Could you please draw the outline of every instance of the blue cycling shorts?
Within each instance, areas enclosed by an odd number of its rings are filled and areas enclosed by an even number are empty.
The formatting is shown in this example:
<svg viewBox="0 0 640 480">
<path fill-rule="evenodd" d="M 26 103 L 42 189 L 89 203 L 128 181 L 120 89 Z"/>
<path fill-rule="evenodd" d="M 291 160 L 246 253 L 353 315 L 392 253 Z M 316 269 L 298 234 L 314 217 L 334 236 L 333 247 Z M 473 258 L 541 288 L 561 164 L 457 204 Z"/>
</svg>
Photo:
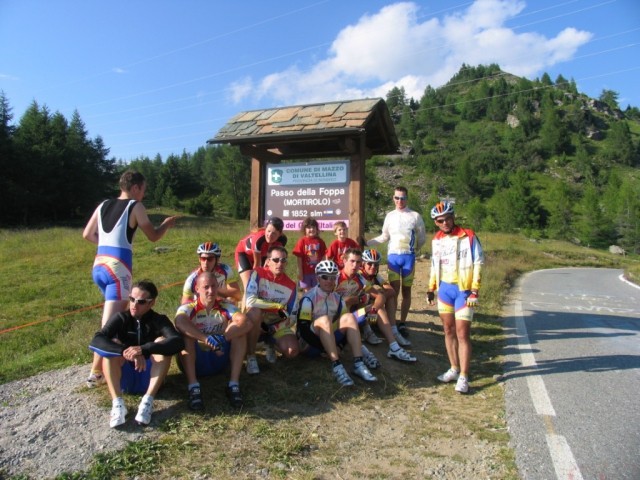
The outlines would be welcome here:
<svg viewBox="0 0 640 480">
<path fill-rule="evenodd" d="M 441 282 L 438 289 L 438 309 L 439 313 L 454 313 L 456 320 L 472 321 L 473 317 L 473 309 L 467 306 L 466 301 L 471 292 L 470 290 L 465 290 L 461 291 L 457 285 Z"/>
<path fill-rule="evenodd" d="M 402 286 L 411 287 L 413 283 L 415 268 L 415 254 L 389 254 L 387 258 L 388 274 L 388 278 L 389 282 L 402 280 Z"/>
</svg>

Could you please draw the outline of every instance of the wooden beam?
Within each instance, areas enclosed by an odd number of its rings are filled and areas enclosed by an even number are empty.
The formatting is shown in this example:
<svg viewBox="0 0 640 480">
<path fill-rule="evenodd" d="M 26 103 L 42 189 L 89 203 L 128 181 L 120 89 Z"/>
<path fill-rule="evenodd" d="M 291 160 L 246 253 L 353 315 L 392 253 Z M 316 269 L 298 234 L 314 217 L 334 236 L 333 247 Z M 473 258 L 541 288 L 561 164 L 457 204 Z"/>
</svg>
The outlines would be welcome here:
<svg viewBox="0 0 640 480">
<path fill-rule="evenodd" d="M 250 228 L 253 229 L 257 228 L 262 225 L 262 220 L 261 216 L 263 211 L 264 183 L 266 181 L 264 164 L 260 159 L 253 157 L 251 164 L 251 191 L 250 214 Z"/>
</svg>

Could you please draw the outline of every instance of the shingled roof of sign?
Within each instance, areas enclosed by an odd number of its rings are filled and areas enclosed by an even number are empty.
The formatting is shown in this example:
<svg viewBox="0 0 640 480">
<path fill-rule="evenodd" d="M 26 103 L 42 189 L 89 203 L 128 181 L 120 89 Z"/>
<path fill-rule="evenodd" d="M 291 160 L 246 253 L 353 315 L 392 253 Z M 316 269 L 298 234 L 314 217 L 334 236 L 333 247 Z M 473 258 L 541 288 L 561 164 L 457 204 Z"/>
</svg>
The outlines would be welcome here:
<svg viewBox="0 0 640 480">
<path fill-rule="evenodd" d="M 375 98 L 282 107 L 248 111 L 239 113 L 229 120 L 208 143 L 213 144 L 249 145 L 267 149 L 298 144 L 297 154 L 331 154 L 338 150 L 345 150 L 345 142 L 337 139 L 346 138 L 363 138 L 366 146 L 373 154 L 398 154 L 399 142 L 385 101 L 380 98 Z M 302 152 L 300 143 L 306 145 Z"/>
</svg>

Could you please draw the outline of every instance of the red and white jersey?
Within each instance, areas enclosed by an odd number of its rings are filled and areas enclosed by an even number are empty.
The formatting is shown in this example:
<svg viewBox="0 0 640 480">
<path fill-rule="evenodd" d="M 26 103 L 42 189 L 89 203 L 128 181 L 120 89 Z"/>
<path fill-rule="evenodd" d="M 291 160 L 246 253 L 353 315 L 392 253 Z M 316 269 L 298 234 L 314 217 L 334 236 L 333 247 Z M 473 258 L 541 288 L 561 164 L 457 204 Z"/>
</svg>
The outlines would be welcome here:
<svg viewBox="0 0 640 480">
<path fill-rule="evenodd" d="M 208 334 L 223 334 L 226 328 L 227 324 L 231 321 L 232 317 L 238 310 L 236 306 L 230 303 L 223 301 L 216 301 L 213 307 L 208 312 L 204 305 L 198 300 L 193 302 L 181 305 L 177 311 L 176 316 L 182 314 L 186 315 L 201 332 Z"/>
<path fill-rule="evenodd" d="M 337 279 L 337 283 L 335 291 L 343 297 L 355 296 L 363 293 L 367 283 L 363 276 L 359 273 L 356 273 L 350 277 L 345 274 L 343 269 L 341 270 Z"/>
<path fill-rule="evenodd" d="M 274 243 L 267 243 L 265 236 L 265 229 L 263 228 L 251 233 L 240 240 L 237 245 L 235 251 L 236 263 L 238 263 L 238 254 L 242 253 L 246 254 L 248 260 L 253 268 L 257 267 L 253 264 L 254 260 L 254 252 L 259 252 L 263 263 L 266 258 L 269 248 L 273 246 L 280 246 L 285 247 L 287 242 L 287 237 L 283 234 Z"/>
<path fill-rule="evenodd" d="M 267 268 L 263 267 L 259 267 L 252 271 L 245 293 L 245 305 L 249 308 L 255 307 L 270 313 L 277 313 L 279 309 L 283 307 L 289 315 L 293 312 L 297 296 L 296 283 L 285 274 L 276 276 Z"/>
</svg>

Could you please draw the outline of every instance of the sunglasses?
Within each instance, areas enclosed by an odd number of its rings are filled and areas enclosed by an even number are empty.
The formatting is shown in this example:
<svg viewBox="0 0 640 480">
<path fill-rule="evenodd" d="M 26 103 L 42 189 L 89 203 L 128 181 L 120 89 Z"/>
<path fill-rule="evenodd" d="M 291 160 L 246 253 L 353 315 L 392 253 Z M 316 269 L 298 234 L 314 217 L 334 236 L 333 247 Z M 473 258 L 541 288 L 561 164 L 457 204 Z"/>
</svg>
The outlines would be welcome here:
<svg viewBox="0 0 640 480">
<path fill-rule="evenodd" d="M 276 257 L 274 258 L 270 258 L 269 260 L 277 264 L 280 263 L 287 263 L 288 259 L 286 258 L 280 257 Z"/>
<path fill-rule="evenodd" d="M 200 260 L 209 261 L 211 260 L 212 261 L 216 258 L 218 257 L 213 256 L 215 257 L 200 257 Z"/>
<path fill-rule="evenodd" d="M 402 201 L 406 201 L 407 199 L 407 197 L 405 196 L 395 196 L 393 197 L 395 200 Z"/>
<path fill-rule="evenodd" d="M 434 221 L 438 224 L 442 224 L 446 222 L 451 219 L 453 218 L 451 217 L 446 217 L 444 218 L 437 219 Z"/>
<path fill-rule="evenodd" d="M 135 305 L 145 305 L 153 301 L 154 300 L 150 298 L 146 299 L 136 299 L 133 297 L 129 296 L 129 301 Z"/>
<path fill-rule="evenodd" d="M 377 263 L 373 262 L 365 262 L 365 265 L 370 266 L 377 266 Z"/>
<path fill-rule="evenodd" d="M 319 278 L 326 281 L 326 280 L 330 280 L 335 281 L 337 277 L 337 276 L 322 274 L 323 275 L 319 275 Z"/>
</svg>

